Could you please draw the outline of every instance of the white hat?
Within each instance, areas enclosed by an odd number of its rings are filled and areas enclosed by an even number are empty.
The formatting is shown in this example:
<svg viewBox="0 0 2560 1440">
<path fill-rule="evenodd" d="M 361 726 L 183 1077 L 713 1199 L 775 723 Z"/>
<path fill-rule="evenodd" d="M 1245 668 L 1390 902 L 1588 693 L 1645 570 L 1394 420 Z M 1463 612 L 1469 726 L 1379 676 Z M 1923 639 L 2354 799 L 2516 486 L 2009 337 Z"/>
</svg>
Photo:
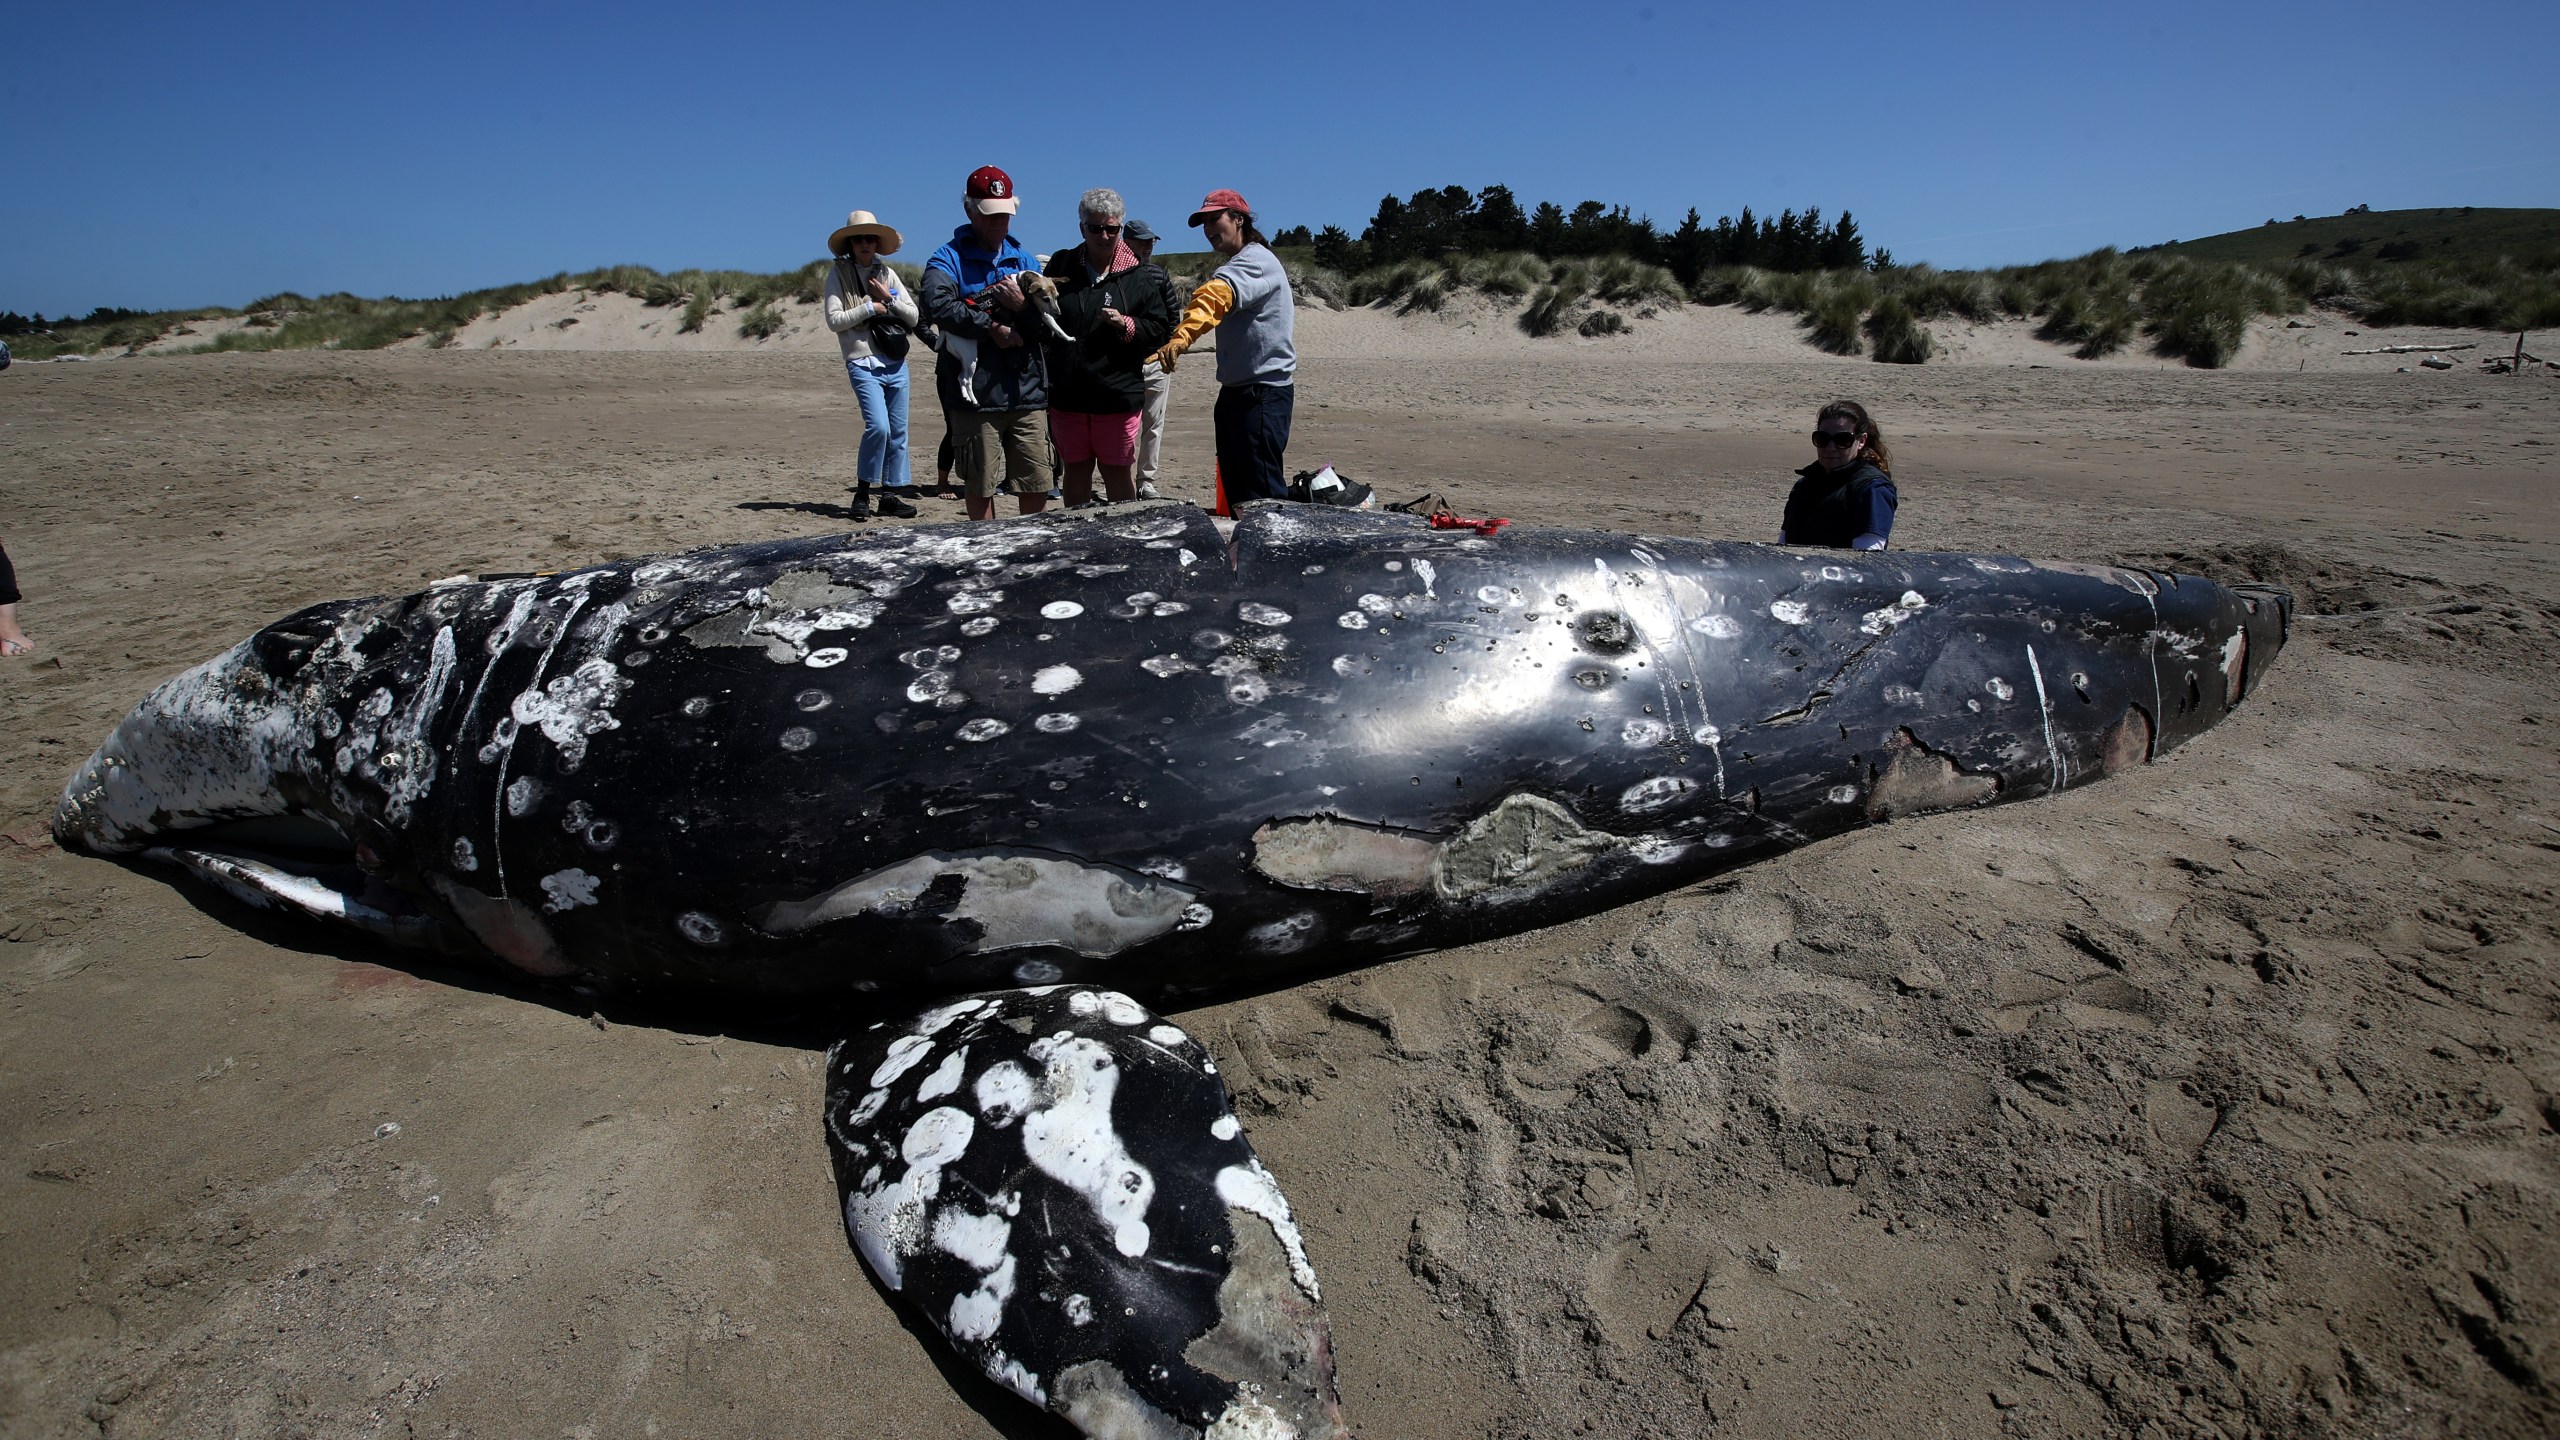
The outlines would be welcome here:
<svg viewBox="0 0 2560 1440">
<path fill-rule="evenodd" d="M 846 223 L 831 234 L 827 245 L 831 253 L 841 255 L 849 253 L 850 241 L 857 236 L 872 235 L 881 241 L 880 255 L 896 253 L 902 243 L 902 237 L 895 229 L 879 222 L 874 213 L 864 210 L 852 210 L 848 215 Z"/>
</svg>

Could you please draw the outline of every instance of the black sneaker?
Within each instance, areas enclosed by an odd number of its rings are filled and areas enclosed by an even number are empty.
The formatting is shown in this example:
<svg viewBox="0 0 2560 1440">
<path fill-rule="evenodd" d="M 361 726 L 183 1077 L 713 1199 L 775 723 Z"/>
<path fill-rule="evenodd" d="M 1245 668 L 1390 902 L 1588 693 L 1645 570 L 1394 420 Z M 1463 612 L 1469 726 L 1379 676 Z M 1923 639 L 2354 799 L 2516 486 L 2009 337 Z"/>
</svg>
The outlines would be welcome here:
<svg viewBox="0 0 2560 1440">
<path fill-rule="evenodd" d="M 881 491 L 877 502 L 879 512 L 883 517 L 898 518 L 913 518 L 919 513 L 916 507 L 907 500 L 905 487 L 888 487 Z"/>
<path fill-rule="evenodd" d="M 857 522 L 870 520 L 873 514 L 873 505 L 871 497 L 867 489 L 857 487 L 853 491 L 853 496 L 849 508 L 850 518 Z"/>
</svg>

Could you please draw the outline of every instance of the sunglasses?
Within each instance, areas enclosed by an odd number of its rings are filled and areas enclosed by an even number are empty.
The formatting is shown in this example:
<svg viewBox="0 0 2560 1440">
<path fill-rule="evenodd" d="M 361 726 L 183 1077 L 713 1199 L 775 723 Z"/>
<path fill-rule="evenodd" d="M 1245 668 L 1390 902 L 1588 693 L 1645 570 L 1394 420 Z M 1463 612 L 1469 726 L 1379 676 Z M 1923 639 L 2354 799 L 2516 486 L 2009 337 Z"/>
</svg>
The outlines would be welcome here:
<svg viewBox="0 0 2560 1440">
<path fill-rule="evenodd" d="M 1120 225 L 1102 225 L 1087 223 L 1081 227 L 1087 232 L 1099 235 L 1117 236 L 1123 232 L 1124 227 Z"/>
<path fill-rule="evenodd" d="M 1824 448 L 1853 445 L 1859 438 L 1855 432 L 1838 432 L 1816 431 L 1811 434 L 1812 441 L 1817 447 Z"/>
</svg>

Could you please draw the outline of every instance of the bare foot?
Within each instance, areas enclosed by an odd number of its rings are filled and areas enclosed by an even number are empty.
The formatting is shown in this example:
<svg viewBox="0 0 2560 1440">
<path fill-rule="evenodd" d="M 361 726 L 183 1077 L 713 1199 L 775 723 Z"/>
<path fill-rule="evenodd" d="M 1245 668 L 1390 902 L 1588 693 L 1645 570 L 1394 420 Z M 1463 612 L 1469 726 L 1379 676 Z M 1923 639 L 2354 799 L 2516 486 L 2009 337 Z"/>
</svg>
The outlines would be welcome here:
<svg viewBox="0 0 2560 1440">
<path fill-rule="evenodd" d="M 31 653 L 36 644 L 18 626 L 16 615 L 16 603 L 0 606 L 0 656 L 11 656 Z"/>
</svg>

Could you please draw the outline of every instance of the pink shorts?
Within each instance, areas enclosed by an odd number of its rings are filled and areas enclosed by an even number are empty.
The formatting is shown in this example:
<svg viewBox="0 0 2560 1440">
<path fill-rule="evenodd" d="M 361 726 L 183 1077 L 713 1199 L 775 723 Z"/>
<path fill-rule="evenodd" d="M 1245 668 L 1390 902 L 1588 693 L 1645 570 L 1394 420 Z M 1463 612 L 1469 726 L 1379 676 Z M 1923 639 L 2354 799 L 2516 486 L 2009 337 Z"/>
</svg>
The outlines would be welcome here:
<svg viewBox="0 0 2560 1440">
<path fill-rule="evenodd" d="M 1088 414 L 1052 409 L 1048 414 L 1060 464 L 1070 465 L 1091 461 L 1110 467 L 1133 466 L 1142 414 L 1134 412 L 1126 415 Z"/>
</svg>

